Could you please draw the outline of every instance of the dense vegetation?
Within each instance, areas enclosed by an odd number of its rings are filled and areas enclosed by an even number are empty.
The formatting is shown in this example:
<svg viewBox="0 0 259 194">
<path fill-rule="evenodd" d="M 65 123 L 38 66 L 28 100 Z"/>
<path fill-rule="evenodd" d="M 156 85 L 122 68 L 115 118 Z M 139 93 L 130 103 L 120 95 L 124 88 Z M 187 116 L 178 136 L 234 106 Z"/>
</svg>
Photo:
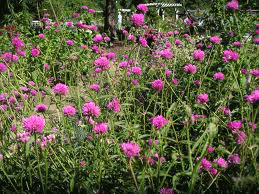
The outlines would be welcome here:
<svg viewBox="0 0 259 194">
<path fill-rule="evenodd" d="M 258 193 L 259 177 L 258 169 L 259 149 L 259 140 L 257 128 L 259 121 L 259 22 L 256 18 L 241 10 L 237 1 L 217 1 L 206 14 L 213 14 L 214 19 L 208 18 L 202 31 L 193 17 L 186 20 L 166 17 L 164 21 L 159 18 L 152 18 L 152 10 L 142 5 L 136 6 L 136 11 L 117 33 L 119 41 L 113 43 L 97 24 L 94 6 L 81 5 L 81 1 L 74 1 L 75 7 L 60 13 L 54 3 L 47 11 L 39 10 L 39 15 L 43 24 L 42 28 L 31 29 L 29 20 L 22 20 L 18 18 L 32 18 L 29 12 L 14 13 L 6 18 L 10 24 L 0 30 L 0 190 L 4 193 L 175 193 Z"/>
</svg>

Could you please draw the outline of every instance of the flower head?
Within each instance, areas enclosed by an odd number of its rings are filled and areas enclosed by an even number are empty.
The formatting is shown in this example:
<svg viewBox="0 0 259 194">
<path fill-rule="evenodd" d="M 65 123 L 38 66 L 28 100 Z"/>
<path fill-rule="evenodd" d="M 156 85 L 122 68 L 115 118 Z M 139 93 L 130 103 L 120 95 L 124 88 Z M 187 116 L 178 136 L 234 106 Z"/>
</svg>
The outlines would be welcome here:
<svg viewBox="0 0 259 194">
<path fill-rule="evenodd" d="M 48 106 L 44 104 L 40 104 L 36 106 L 35 109 L 36 112 L 45 112 L 48 108 Z"/>
<path fill-rule="evenodd" d="M 95 37 L 93 39 L 94 42 L 97 43 L 102 42 L 103 41 L 103 37 L 100 35 L 99 34 L 95 35 Z"/>
<path fill-rule="evenodd" d="M 172 52 L 168 49 L 167 49 L 160 51 L 160 56 L 165 59 L 171 59 L 173 56 Z"/>
<path fill-rule="evenodd" d="M 108 129 L 108 127 L 107 123 L 100 123 L 96 125 L 93 129 L 93 131 L 97 134 L 103 134 L 107 133 Z"/>
<path fill-rule="evenodd" d="M 132 26 L 137 27 L 143 26 L 144 24 L 144 15 L 142 14 L 134 14 L 131 16 L 131 20 Z"/>
<path fill-rule="evenodd" d="M 213 36 L 210 38 L 210 42 L 216 44 L 220 44 L 221 43 L 221 39 L 217 36 Z"/>
<path fill-rule="evenodd" d="M 0 74 L 3 73 L 5 73 L 7 70 L 7 66 L 4 64 L 0 64 Z"/>
<path fill-rule="evenodd" d="M 31 51 L 32 57 L 38 57 L 40 54 L 40 50 L 36 49 L 38 48 L 33 48 Z"/>
<path fill-rule="evenodd" d="M 69 90 L 68 86 L 64 84 L 59 83 L 57 84 L 52 88 L 52 92 L 55 94 L 65 95 L 66 96 L 68 94 Z"/>
<path fill-rule="evenodd" d="M 213 78 L 215 79 L 213 80 L 224 80 L 224 74 L 220 72 L 216 73 L 215 73 Z"/>
<path fill-rule="evenodd" d="M 163 90 L 164 86 L 164 84 L 162 80 L 156 80 L 152 82 L 152 88 L 157 91 L 161 92 Z"/>
<path fill-rule="evenodd" d="M 27 131 L 33 133 L 41 133 L 42 135 L 45 126 L 45 122 L 44 118 L 41 117 L 36 115 L 32 115 L 32 116 L 23 120 L 23 128 Z"/>
<path fill-rule="evenodd" d="M 231 130 L 232 133 L 237 133 L 240 131 L 238 130 L 242 128 L 242 122 L 240 121 L 232 121 L 234 122 L 229 122 L 227 125 L 228 129 Z"/>
<path fill-rule="evenodd" d="M 228 2 L 226 6 L 226 9 L 229 11 L 234 11 L 238 10 L 238 1 L 237 0 L 233 0 L 229 2 Z"/>
<path fill-rule="evenodd" d="M 166 125 L 167 125 L 169 121 L 164 118 L 163 116 L 159 115 L 151 119 L 151 122 L 152 126 L 160 130 L 162 128 Z"/>
<path fill-rule="evenodd" d="M 198 104 L 206 104 L 208 101 L 208 94 L 201 94 L 197 96 L 196 101 Z"/>
<path fill-rule="evenodd" d="M 67 105 L 69 106 L 65 106 L 63 109 L 64 116 L 68 117 L 72 117 L 76 115 L 76 110 L 73 106 Z"/>
<path fill-rule="evenodd" d="M 204 60 L 204 51 L 200 50 L 195 50 L 193 53 L 193 57 L 195 61 L 200 61 L 200 62 Z"/>
<path fill-rule="evenodd" d="M 100 90 L 100 85 L 98 84 L 93 84 L 91 85 L 90 86 L 90 90 L 92 90 L 96 92 L 99 92 Z"/>
<path fill-rule="evenodd" d="M 139 155 L 140 149 L 138 144 L 130 143 L 122 143 L 124 144 L 120 144 L 120 147 L 125 156 L 129 158 L 129 159 L 134 157 L 138 157 Z"/>
<path fill-rule="evenodd" d="M 187 64 L 186 66 L 185 64 L 184 70 L 186 73 L 191 74 L 195 74 L 197 71 L 197 67 L 195 65 L 191 64 Z"/>
<path fill-rule="evenodd" d="M 138 10 L 144 13 L 148 12 L 148 7 L 144 4 L 139 4 L 137 7 Z"/>
<path fill-rule="evenodd" d="M 114 98 L 107 106 L 108 109 L 114 112 L 120 112 L 120 104 L 117 98 Z"/>
<path fill-rule="evenodd" d="M 88 102 L 84 104 L 82 110 L 83 108 L 83 115 L 85 116 L 92 117 L 90 116 L 95 117 L 99 118 L 98 117 L 100 116 L 101 110 L 98 106 L 96 106 L 94 102 Z"/>
</svg>

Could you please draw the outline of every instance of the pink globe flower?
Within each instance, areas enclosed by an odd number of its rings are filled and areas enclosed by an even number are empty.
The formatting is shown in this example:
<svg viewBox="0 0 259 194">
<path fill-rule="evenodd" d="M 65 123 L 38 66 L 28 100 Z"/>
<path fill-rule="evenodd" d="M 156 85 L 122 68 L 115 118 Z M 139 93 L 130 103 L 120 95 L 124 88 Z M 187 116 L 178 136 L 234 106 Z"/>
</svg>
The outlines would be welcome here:
<svg viewBox="0 0 259 194">
<path fill-rule="evenodd" d="M 187 64 L 186 66 L 185 64 L 184 70 L 186 73 L 191 74 L 195 74 L 197 71 L 197 67 L 195 65 L 191 64 Z"/>
<path fill-rule="evenodd" d="M 45 71 L 46 71 L 50 70 L 50 66 L 48 64 L 44 64 L 43 67 Z"/>
<path fill-rule="evenodd" d="M 144 13 L 148 12 L 148 7 L 144 4 L 139 4 L 137 7 L 138 10 Z"/>
<path fill-rule="evenodd" d="M 251 70 L 250 72 L 252 76 L 257 77 L 259 77 L 259 70 Z"/>
<path fill-rule="evenodd" d="M 88 102 L 84 104 L 82 109 L 84 117 L 85 116 L 90 117 L 94 117 L 98 118 L 99 117 L 101 113 L 101 109 L 97 106 L 96 106 L 94 102 Z"/>
<path fill-rule="evenodd" d="M 160 194 L 173 194 L 173 189 L 169 188 L 161 188 L 160 190 Z"/>
<path fill-rule="evenodd" d="M 119 68 L 124 69 L 126 69 L 128 66 L 128 62 L 122 62 L 120 63 L 119 64 Z"/>
<path fill-rule="evenodd" d="M 210 38 L 210 42 L 214 44 L 220 44 L 221 43 L 221 39 L 217 36 L 213 36 Z"/>
<path fill-rule="evenodd" d="M 137 27 L 143 26 L 144 24 L 144 15 L 142 14 L 134 14 L 131 16 L 131 20 L 132 26 Z"/>
<path fill-rule="evenodd" d="M 234 11 L 238 10 L 238 1 L 237 0 L 233 0 L 229 2 L 228 2 L 226 6 L 226 9 L 229 11 Z"/>
<path fill-rule="evenodd" d="M 107 106 L 107 108 L 113 112 L 120 112 L 120 104 L 118 99 L 116 98 L 114 98 Z"/>
<path fill-rule="evenodd" d="M 213 168 L 211 168 L 210 171 L 209 171 L 212 176 L 216 176 L 218 172 L 217 169 Z"/>
<path fill-rule="evenodd" d="M 48 106 L 44 104 L 40 104 L 36 106 L 35 109 L 36 112 L 45 112 L 48 108 Z"/>
<path fill-rule="evenodd" d="M 30 117 L 23 120 L 23 128 L 27 131 L 33 133 L 41 133 L 42 135 L 45 126 L 45 122 L 44 118 L 41 117 L 36 115 L 34 115 Z"/>
<path fill-rule="evenodd" d="M 238 53 L 230 50 L 226 50 L 224 51 L 224 55 L 223 59 L 224 63 L 235 62 L 239 59 L 239 57 Z"/>
<path fill-rule="evenodd" d="M 193 57 L 195 61 L 200 61 L 201 63 L 204 59 L 204 51 L 200 50 L 195 50 L 193 53 Z"/>
<path fill-rule="evenodd" d="M 224 80 L 224 74 L 220 72 L 216 73 L 215 73 L 213 78 L 215 79 L 213 80 Z"/>
<path fill-rule="evenodd" d="M 255 44 L 259 45 L 259 38 L 254 38 L 253 42 L 254 40 L 254 44 Z"/>
<path fill-rule="evenodd" d="M 182 41 L 177 39 L 175 41 L 176 46 L 177 45 L 182 45 Z"/>
<path fill-rule="evenodd" d="M 140 149 L 138 144 L 128 143 L 122 143 L 124 144 L 120 144 L 120 147 L 124 155 L 130 159 L 134 157 L 138 157 L 139 155 Z"/>
<path fill-rule="evenodd" d="M 103 37 L 101 35 L 98 34 L 96 35 L 95 36 L 93 39 L 93 40 L 95 43 L 99 43 L 103 41 Z"/>
<path fill-rule="evenodd" d="M 162 80 L 156 80 L 152 82 L 152 88 L 157 91 L 161 92 L 163 90 L 164 86 L 164 84 Z"/>
<path fill-rule="evenodd" d="M 151 119 L 151 122 L 152 126 L 160 130 L 162 128 L 166 125 L 167 125 L 169 121 L 164 118 L 163 116 L 159 115 Z"/>
<path fill-rule="evenodd" d="M 196 99 L 196 103 L 200 104 L 204 104 L 208 103 L 208 94 L 202 94 L 198 95 Z"/>
<path fill-rule="evenodd" d="M 40 34 L 37 36 L 41 39 L 45 39 L 45 34 Z"/>
<path fill-rule="evenodd" d="M 69 117 L 74 117 L 75 116 L 77 111 L 76 110 L 73 106 L 67 105 L 69 106 L 65 106 L 63 109 L 64 116 Z"/>
<path fill-rule="evenodd" d="M 217 163 L 219 167 L 224 168 L 226 169 L 228 166 L 227 160 L 226 162 L 223 158 L 219 158 L 218 160 L 217 158 Z"/>
<path fill-rule="evenodd" d="M 96 124 L 96 125 L 93 129 L 93 131 L 97 134 L 103 134 L 107 133 L 108 129 L 108 127 L 107 123 L 98 123 L 100 124 Z"/>
<path fill-rule="evenodd" d="M 100 87 L 99 84 L 93 84 L 91 85 L 90 86 L 90 90 L 92 90 L 96 92 L 99 92 L 100 91 Z"/>
<path fill-rule="evenodd" d="M 67 85 L 59 83 L 57 84 L 52 88 L 52 92 L 55 94 L 64 95 L 65 96 L 69 93 L 69 89 Z"/>
<path fill-rule="evenodd" d="M 147 47 L 148 45 L 147 40 L 145 38 L 141 37 L 140 37 L 139 41 L 140 43 L 143 47 Z"/>
<path fill-rule="evenodd" d="M 160 51 L 160 56 L 165 59 L 171 59 L 173 56 L 172 52 L 168 49 L 167 49 Z"/>
<path fill-rule="evenodd" d="M 108 70 L 110 67 L 110 61 L 105 57 L 100 57 L 102 58 L 98 58 L 98 59 L 94 61 L 94 63 L 96 67 L 96 68 L 100 68 L 102 70 Z"/>
<path fill-rule="evenodd" d="M 165 74 L 167 78 L 171 78 L 170 77 L 172 73 L 172 71 L 170 70 L 165 70 Z"/>
<path fill-rule="evenodd" d="M 228 160 L 229 164 L 233 165 L 240 164 L 240 156 L 237 154 L 233 154 L 228 156 Z"/>
<path fill-rule="evenodd" d="M 32 57 L 38 57 L 40 54 L 40 50 L 36 49 L 38 48 L 33 48 L 31 51 Z"/>
<path fill-rule="evenodd" d="M 132 34 L 131 33 L 128 37 L 128 40 L 132 42 L 135 42 L 136 40 L 135 36 Z"/>
<path fill-rule="evenodd" d="M 206 159 L 204 159 L 206 158 L 202 159 L 200 168 L 201 170 L 205 170 L 209 171 L 210 170 L 212 166 L 210 162 Z"/>
<path fill-rule="evenodd" d="M 68 46 L 73 46 L 75 44 L 73 40 L 67 40 L 66 42 Z"/>
<path fill-rule="evenodd" d="M 0 74 L 3 73 L 5 73 L 7 70 L 7 66 L 4 64 L 0 64 Z"/>
<path fill-rule="evenodd" d="M 237 133 L 236 136 L 236 143 L 239 144 L 243 144 L 245 141 L 247 137 L 245 133 L 242 131 L 241 131 Z"/>
<path fill-rule="evenodd" d="M 137 67 L 132 67 L 131 72 L 135 75 L 142 75 L 142 69 L 141 68 L 136 66 Z"/>
<path fill-rule="evenodd" d="M 231 130 L 232 133 L 237 133 L 240 131 L 238 130 L 242 128 L 242 122 L 238 121 L 233 121 L 235 122 L 229 122 L 227 125 L 228 129 Z"/>
</svg>

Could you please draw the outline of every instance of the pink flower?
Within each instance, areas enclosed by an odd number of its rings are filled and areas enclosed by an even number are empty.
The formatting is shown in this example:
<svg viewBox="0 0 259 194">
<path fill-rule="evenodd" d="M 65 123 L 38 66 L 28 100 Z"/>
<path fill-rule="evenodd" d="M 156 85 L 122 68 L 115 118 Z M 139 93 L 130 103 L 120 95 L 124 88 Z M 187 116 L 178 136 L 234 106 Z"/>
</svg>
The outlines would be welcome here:
<svg viewBox="0 0 259 194">
<path fill-rule="evenodd" d="M 24 133 L 18 133 L 16 136 L 17 141 L 20 142 L 25 143 L 29 142 L 30 137 L 30 133 L 26 132 L 22 132 Z"/>
<path fill-rule="evenodd" d="M 142 14 L 134 14 L 131 16 L 131 20 L 132 26 L 137 27 L 143 26 L 144 24 L 144 15 Z"/>
<path fill-rule="evenodd" d="M 120 104 L 117 98 L 115 98 L 111 101 L 113 102 L 110 102 L 107 106 L 108 109 L 114 112 L 120 112 Z"/>
<path fill-rule="evenodd" d="M 212 176 L 216 176 L 217 174 L 217 169 L 213 168 L 211 168 L 210 171 L 209 171 Z"/>
<path fill-rule="evenodd" d="M 165 74 L 167 78 L 171 78 L 170 77 L 172 73 L 170 70 L 165 70 Z"/>
<path fill-rule="evenodd" d="M 243 144 L 245 141 L 247 137 L 245 133 L 243 131 L 239 131 L 236 135 L 236 143 L 239 144 Z"/>
<path fill-rule="evenodd" d="M 152 82 L 152 88 L 157 91 L 161 92 L 163 90 L 164 86 L 164 84 L 162 80 L 156 80 Z"/>
<path fill-rule="evenodd" d="M 198 104 L 206 104 L 208 101 L 208 94 L 201 94 L 197 96 L 196 101 Z"/>
<path fill-rule="evenodd" d="M 202 159 L 200 169 L 209 171 L 210 170 L 212 166 L 210 162 L 206 159 L 204 159 L 206 158 Z"/>
<path fill-rule="evenodd" d="M 136 40 L 134 35 L 132 34 L 131 34 L 128 36 L 128 40 L 132 42 L 136 42 L 134 41 Z"/>
<path fill-rule="evenodd" d="M 131 71 L 132 71 L 133 74 L 138 75 L 142 75 L 142 69 L 141 68 L 136 66 L 137 67 L 132 67 Z"/>
<path fill-rule="evenodd" d="M 108 129 L 108 127 L 107 123 L 98 123 L 100 124 L 96 124 L 96 125 L 93 129 L 93 131 L 97 134 L 103 134 L 107 133 Z"/>
<path fill-rule="evenodd" d="M 111 60 L 116 58 L 116 53 L 112 52 L 108 53 L 105 55 L 107 59 Z"/>
<path fill-rule="evenodd" d="M 137 85 L 139 85 L 139 80 L 132 80 L 132 84 L 136 86 Z"/>
<path fill-rule="evenodd" d="M 36 112 L 45 112 L 48 108 L 48 106 L 44 104 L 40 104 L 36 106 L 35 109 Z"/>
<path fill-rule="evenodd" d="M 119 68 L 124 69 L 128 67 L 128 62 L 122 62 L 119 64 Z"/>
<path fill-rule="evenodd" d="M 208 147 L 208 153 L 213 153 L 215 150 L 213 147 Z"/>
<path fill-rule="evenodd" d="M 66 22 L 66 26 L 68 27 L 72 27 L 73 26 L 73 22 Z"/>
<path fill-rule="evenodd" d="M 242 70 L 241 68 L 241 73 L 244 75 L 248 74 L 247 73 L 247 71 L 244 67 Z"/>
<path fill-rule="evenodd" d="M 179 84 L 179 80 L 175 79 L 171 81 L 173 82 L 172 83 L 176 86 L 180 85 Z"/>
<path fill-rule="evenodd" d="M 90 9 L 87 7 L 89 6 L 81 6 L 81 9 L 86 10 Z"/>
<path fill-rule="evenodd" d="M 97 106 L 96 106 L 94 102 L 88 102 L 84 104 L 82 109 L 83 113 L 84 116 L 93 117 L 97 117 L 97 118 L 99 117 L 101 113 L 101 109 Z"/>
<path fill-rule="evenodd" d="M 201 85 L 201 81 L 199 80 L 194 80 L 194 83 L 196 86 L 200 86 Z"/>
<path fill-rule="evenodd" d="M 138 10 L 143 12 L 144 13 L 148 12 L 148 7 L 144 4 L 139 4 L 137 7 Z"/>
<path fill-rule="evenodd" d="M 127 30 L 123 30 L 122 32 L 125 37 L 129 36 L 128 35 L 128 31 Z"/>
<path fill-rule="evenodd" d="M 176 39 L 175 42 L 176 45 L 182 45 L 182 44 L 181 40 Z"/>
<path fill-rule="evenodd" d="M 46 71 L 50 70 L 50 66 L 48 64 L 44 64 L 43 67 L 45 71 Z"/>
<path fill-rule="evenodd" d="M 250 72 L 252 76 L 257 77 L 259 77 L 259 70 L 251 70 Z"/>
<path fill-rule="evenodd" d="M 124 144 L 120 144 L 120 147 L 125 156 L 129 158 L 130 159 L 134 157 L 138 157 L 139 155 L 140 149 L 138 144 L 128 143 L 122 143 Z"/>
<path fill-rule="evenodd" d="M 102 70 L 108 70 L 110 67 L 110 61 L 105 57 L 100 57 L 102 58 L 98 58 L 97 61 L 96 59 L 94 63 L 96 67 L 101 69 Z"/>
<path fill-rule="evenodd" d="M 259 89 L 257 89 L 250 94 L 252 95 L 244 96 L 244 100 L 249 103 L 251 104 L 255 104 L 255 103 L 259 102 Z"/>
<path fill-rule="evenodd" d="M 164 118 L 163 116 L 159 115 L 151 119 L 151 122 L 152 126 L 160 130 L 162 128 L 166 125 L 167 125 L 169 121 Z"/>
<path fill-rule="evenodd" d="M 41 39 L 45 39 L 45 34 L 40 34 L 37 36 Z"/>
<path fill-rule="evenodd" d="M 42 135 L 45 126 L 45 122 L 44 118 L 41 117 L 36 115 L 34 115 L 30 117 L 23 120 L 23 128 L 27 131 L 33 133 L 41 133 Z"/>
<path fill-rule="evenodd" d="M 173 194 L 173 189 L 169 188 L 161 188 L 160 190 L 160 194 Z"/>
<path fill-rule="evenodd" d="M 141 37 L 140 36 L 139 41 L 143 47 L 147 47 L 148 45 L 148 44 L 145 38 Z"/>
<path fill-rule="evenodd" d="M 110 37 L 106 36 L 102 39 L 104 39 L 104 42 L 110 42 L 111 41 Z"/>
<path fill-rule="evenodd" d="M 220 72 L 216 73 L 215 73 L 213 78 L 215 79 L 213 80 L 224 80 L 224 74 Z"/>
<path fill-rule="evenodd" d="M 239 59 L 239 57 L 238 53 L 235 52 L 230 50 L 226 50 L 224 51 L 224 55 L 223 59 L 224 63 L 235 62 Z"/>
<path fill-rule="evenodd" d="M 186 73 L 191 74 L 195 74 L 197 71 L 197 67 L 195 65 L 191 64 L 187 64 L 186 66 L 185 64 L 184 70 Z"/>
<path fill-rule="evenodd" d="M 235 122 L 229 122 L 227 125 L 228 129 L 231 130 L 232 133 L 237 133 L 240 131 L 238 130 L 242 128 L 242 122 L 238 121 L 233 121 Z"/>
<path fill-rule="evenodd" d="M 90 89 L 94 91 L 99 92 L 100 88 L 99 84 L 92 84 L 91 86 L 90 84 Z"/>
<path fill-rule="evenodd" d="M 73 40 L 67 40 L 66 42 L 68 46 L 73 46 L 75 44 Z"/>
<path fill-rule="evenodd" d="M 0 74 L 3 73 L 5 73 L 7 70 L 7 66 L 4 64 L 0 64 Z"/>
<path fill-rule="evenodd" d="M 237 47 L 241 47 L 241 43 L 237 41 L 238 42 L 235 42 L 234 41 L 233 46 Z"/>
<path fill-rule="evenodd" d="M 38 48 L 33 48 L 31 51 L 32 57 L 38 57 L 40 54 L 40 50 L 36 49 Z"/>
<path fill-rule="evenodd" d="M 220 44 L 221 43 L 221 39 L 217 36 L 213 36 L 210 38 L 210 42 L 216 44 Z"/>
<path fill-rule="evenodd" d="M 95 43 L 99 43 L 103 41 L 103 37 L 101 35 L 98 34 L 96 35 L 95 36 L 93 39 L 93 40 Z"/>
<path fill-rule="evenodd" d="M 226 162 L 223 158 L 219 158 L 217 161 L 218 166 L 222 168 L 227 168 L 228 166 L 227 160 Z"/>
<path fill-rule="evenodd" d="M 233 0 L 229 2 L 228 2 L 226 6 L 226 9 L 229 11 L 234 11 L 238 10 L 238 1 L 237 0 Z"/>
<path fill-rule="evenodd" d="M 97 10 L 89 9 L 88 12 L 90 14 L 94 14 L 96 11 Z"/>
<path fill-rule="evenodd" d="M 160 51 L 160 56 L 165 59 L 171 59 L 173 56 L 172 52 L 168 49 L 167 49 Z"/>
<path fill-rule="evenodd" d="M 55 94 L 58 94 L 66 96 L 69 92 L 69 90 L 68 86 L 64 84 L 59 83 L 57 84 L 52 88 L 52 92 Z"/>
<path fill-rule="evenodd" d="M 195 61 L 200 61 L 200 62 L 204 60 L 204 51 L 200 50 L 195 50 L 193 53 L 193 57 Z"/>
<path fill-rule="evenodd" d="M 64 116 L 69 117 L 74 117 L 76 114 L 76 110 L 73 106 L 67 105 L 69 106 L 65 106 L 63 109 Z"/>
<path fill-rule="evenodd" d="M 240 156 L 237 154 L 231 154 L 233 155 L 229 155 L 228 158 L 228 162 L 231 164 L 235 165 L 236 164 L 240 164 Z"/>
</svg>

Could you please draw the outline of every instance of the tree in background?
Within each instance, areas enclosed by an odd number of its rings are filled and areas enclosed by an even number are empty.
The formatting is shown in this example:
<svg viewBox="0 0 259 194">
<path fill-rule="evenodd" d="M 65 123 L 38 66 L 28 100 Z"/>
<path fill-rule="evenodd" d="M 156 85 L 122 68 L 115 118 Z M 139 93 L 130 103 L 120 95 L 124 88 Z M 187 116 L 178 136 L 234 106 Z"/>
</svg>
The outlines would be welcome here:
<svg viewBox="0 0 259 194">
<path fill-rule="evenodd" d="M 106 3 L 104 13 L 104 31 L 111 37 L 111 41 L 112 40 L 116 39 L 116 31 L 115 27 L 116 23 L 116 4 L 115 0 L 106 0 Z"/>
</svg>

